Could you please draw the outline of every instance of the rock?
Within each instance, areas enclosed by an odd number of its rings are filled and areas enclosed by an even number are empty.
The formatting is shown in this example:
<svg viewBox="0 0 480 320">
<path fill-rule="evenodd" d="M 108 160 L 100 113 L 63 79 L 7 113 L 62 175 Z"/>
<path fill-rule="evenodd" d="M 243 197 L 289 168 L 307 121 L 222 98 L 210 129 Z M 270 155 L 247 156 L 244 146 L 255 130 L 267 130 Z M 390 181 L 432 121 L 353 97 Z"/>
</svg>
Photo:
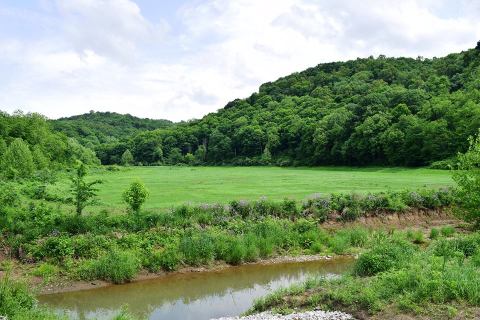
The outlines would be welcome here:
<svg viewBox="0 0 480 320">
<path fill-rule="evenodd" d="M 311 311 L 300 313 L 294 313 L 286 315 L 273 314 L 269 312 L 265 312 L 248 316 L 240 317 L 227 317 L 216 319 L 217 320 L 355 320 L 351 315 L 341 312 L 337 311 L 323 311 L 319 310 L 317 311 Z"/>
</svg>

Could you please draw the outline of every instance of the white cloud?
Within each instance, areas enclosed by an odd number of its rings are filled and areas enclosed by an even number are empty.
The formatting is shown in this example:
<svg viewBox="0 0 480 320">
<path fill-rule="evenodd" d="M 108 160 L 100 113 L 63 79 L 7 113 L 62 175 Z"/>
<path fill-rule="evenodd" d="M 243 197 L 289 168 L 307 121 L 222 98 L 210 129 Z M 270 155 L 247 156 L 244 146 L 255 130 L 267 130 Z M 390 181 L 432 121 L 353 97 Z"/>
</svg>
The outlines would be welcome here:
<svg viewBox="0 0 480 320">
<path fill-rule="evenodd" d="M 130 0 L 67 0 L 55 2 L 45 13 L 58 25 L 58 30 L 49 29 L 47 34 L 32 40 L 14 36 L 0 40 L 0 71 L 16 71 L 5 78 L 0 88 L 0 106 L 7 106 L 8 111 L 20 106 L 28 111 L 38 111 L 52 117 L 81 113 L 91 109 L 114 111 L 142 116 L 177 120 L 195 118 L 216 110 L 235 98 L 248 96 L 262 83 L 323 62 L 349 59 L 364 56 L 383 54 L 391 56 L 439 56 L 473 47 L 480 36 L 479 6 L 472 1 L 384 1 L 380 0 L 356 1 L 277 0 L 197 1 L 185 4 L 176 15 L 178 22 L 174 30 L 163 21 L 150 21 L 143 14 L 139 5 Z"/>
</svg>

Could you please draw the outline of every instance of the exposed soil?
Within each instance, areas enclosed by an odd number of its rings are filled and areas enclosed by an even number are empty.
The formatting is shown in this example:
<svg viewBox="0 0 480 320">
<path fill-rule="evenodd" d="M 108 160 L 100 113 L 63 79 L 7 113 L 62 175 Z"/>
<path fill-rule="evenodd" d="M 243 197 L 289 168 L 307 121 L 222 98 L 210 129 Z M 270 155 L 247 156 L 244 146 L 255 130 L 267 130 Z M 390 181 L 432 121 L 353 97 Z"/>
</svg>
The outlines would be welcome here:
<svg viewBox="0 0 480 320">
<path fill-rule="evenodd" d="M 394 213 L 386 212 L 380 212 L 361 217 L 352 222 L 341 222 L 334 219 L 325 222 L 322 226 L 327 229 L 336 229 L 357 226 L 363 226 L 368 228 L 393 230 L 394 229 L 400 230 L 407 229 L 412 229 L 428 231 L 431 229 L 449 225 L 462 229 L 464 222 L 453 215 L 450 208 L 443 208 L 441 209 L 412 209 L 405 212 Z"/>
</svg>

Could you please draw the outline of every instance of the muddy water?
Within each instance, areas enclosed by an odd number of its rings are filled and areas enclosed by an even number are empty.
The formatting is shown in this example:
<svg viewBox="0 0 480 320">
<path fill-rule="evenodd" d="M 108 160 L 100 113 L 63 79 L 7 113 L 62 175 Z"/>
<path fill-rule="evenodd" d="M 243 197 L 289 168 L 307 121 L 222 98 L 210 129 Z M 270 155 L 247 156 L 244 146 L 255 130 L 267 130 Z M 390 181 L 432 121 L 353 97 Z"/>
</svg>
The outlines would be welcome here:
<svg viewBox="0 0 480 320">
<path fill-rule="evenodd" d="M 225 316 L 239 315 L 250 307 L 255 299 L 269 293 L 278 288 L 302 281 L 311 276 L 326 275 L 337 275 L 345 272 L 352 264 L 352 259 L 332 259 L 334 260 L 276 264 L 268 265 L 248 265 L 230 268 L 220 271 L 213 271 L 197 273 L 173 274 L 157 279 L 82 291 L 45 295 L 39 297 L 40 302 L 49 306 L 60 312 L 65 312 L 71 319 L 109 319 L 119 311 L 123 305 L 129 304 L 129 311 L 135 315 L 146 319 L 193 320 L 199 320 Z"/>
</svg>

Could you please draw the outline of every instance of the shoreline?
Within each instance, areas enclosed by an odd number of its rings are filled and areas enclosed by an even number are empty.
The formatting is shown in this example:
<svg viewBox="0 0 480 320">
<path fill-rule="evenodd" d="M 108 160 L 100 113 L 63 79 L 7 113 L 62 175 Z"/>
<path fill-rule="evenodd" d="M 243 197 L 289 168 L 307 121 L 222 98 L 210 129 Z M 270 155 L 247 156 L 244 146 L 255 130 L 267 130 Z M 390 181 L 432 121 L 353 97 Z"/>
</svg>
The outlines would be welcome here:
<svg viewBox="0 0 480 320">
<path fill-rule="evenodd" d="M 176 271 L 169 272 L 163 271 L 157 273 L 153 273 L 143 270 L 139 272 L 132 281 L 125 283 L 125 284 L 151 280 L 162 278 L 179 274 L 183 274 L 205 272 L 215 272 L 242 266 L 255 265 L 266 265 L 323 261 L 327 261 L 345 259 L 355 259 L 356 255 L 323 255 L 317 254 L 315 255 L 281 256 L 244 263 L 237 265 L 230 265 L 222 261 L 217 261 L 208 266 L 192 267 L 183 267 Z M 124 284 L 114 284 L 103 280 L 85 281 L 68 280 L 65 282 L 59 281 L 60 282 L 38 286 L 37 296 L 87 290 L 98 288 L 102 288 L 110 286 L 122 285 Z"/>
</svg>

